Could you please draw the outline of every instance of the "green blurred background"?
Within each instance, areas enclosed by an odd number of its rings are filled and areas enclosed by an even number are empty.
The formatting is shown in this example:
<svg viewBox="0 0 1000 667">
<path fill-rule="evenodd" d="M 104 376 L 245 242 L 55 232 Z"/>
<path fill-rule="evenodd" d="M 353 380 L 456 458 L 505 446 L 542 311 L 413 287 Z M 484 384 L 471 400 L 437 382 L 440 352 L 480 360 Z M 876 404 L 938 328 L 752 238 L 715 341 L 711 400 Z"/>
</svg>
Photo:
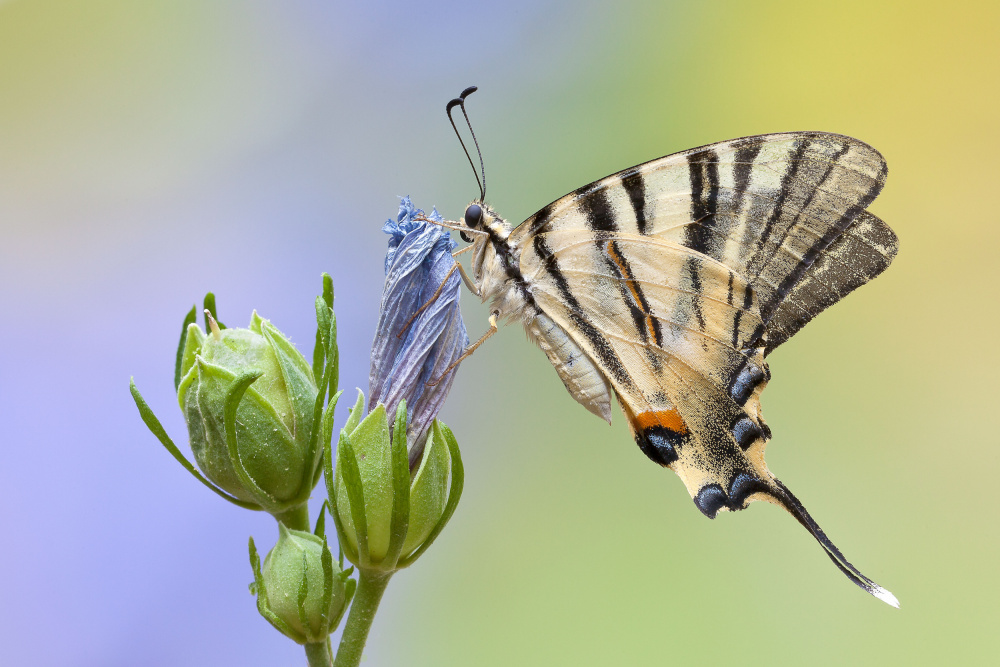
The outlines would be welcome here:
<svg viewBox="0 0 1000 667">
<path fill-rule="evenodd" d="M 468 103 L 486 158 L 491 204 L 515 222 L 585 182 L 676 150 L 747 134 L 812 129 L 852 135 L 880 149 L 891 166 L 887 186 L 871 208 L 901 237 L 901 252 L 887 274 L 820 317 L 774 355 L 763 409 L 775 436 L 769 447 L 769 467 L 791 487 L 853 563 L 900 598 L 900 611 L 873 600 L 843 578 L 799 525 L 771 505 L 705 520 L 674 475 L 650 464 L 632 443 L 619 412 L 611 429 L 573 402 L 543 357 L 512 326 L 463 365 L 442 416 L 458 435 L 467 464 L 466 494 L 448 530 L 416 566 L 394 579 L 372 632 L 367 665 L 846 664 L 994 664 L 998 582 L 996 377 L 997 181 L 1000 11 L 996 2 L 644 2 L 377 3 L 160 0 L 14 0 L 0 3 L 0 300 L 4 316 L 0 374 L 2 451 L 0 663 L 12 665 L 300 665 L 304 655 L 258 616 L 248 593 L 247 535 L 264 547 L 276 538 L 272 520 L 221 503 L 176 465 L 140 423 L 126 389 L 131 374 L 176 439 L 185 439 L 171 384 L 176 337 L 183 314 L 207 289 L 216 291 L 227 324 L 245 324 L 253 307 L 311 350 L 311 304 L 322 270 L 334 274 L 344 365 L 342 387 L 367 387 L 367 361 L 382 282 L 383 220 L 395 214 L 400 194 L 457 219 L 476 188 L 443 113 L 445 102 L 470 84 L 481 87 Z M 470 297 L 463 305 L 471 337 L 486 329 L 487 309 Z"/>
</svg>

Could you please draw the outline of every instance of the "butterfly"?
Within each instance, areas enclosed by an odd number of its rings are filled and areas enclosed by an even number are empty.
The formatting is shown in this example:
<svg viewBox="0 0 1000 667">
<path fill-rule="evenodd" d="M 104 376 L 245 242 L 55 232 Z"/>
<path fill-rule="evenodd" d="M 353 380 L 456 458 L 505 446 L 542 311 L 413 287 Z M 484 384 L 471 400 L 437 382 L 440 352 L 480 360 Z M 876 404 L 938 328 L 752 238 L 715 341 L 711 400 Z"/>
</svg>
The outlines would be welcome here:
<svg viewBox="0 0 1000 667">
<path fill-rule="evenodd" d="M 518 321 L 552 364 L 573 399 L 610 424 L 613 397 L 618 400 L 638 447 L 652 461 L 677 473 L 700 511 L 710 518 L 763 499 L 784 508 L 810 532 L 845 576 L 876 597 L 898 608 L 897 599 L 850 564 L 788 488 L 768 470 L 763 453 L 772 433 L 761 415 L 761 395 L 771 377 L 766 357 L 825 309 L 884 271 L 897 253 L 898 238 L 886 224 L 866 210 L 884 186 L 887 164 L 876 150 L 855 138 L 820 132 L 793 132 L 744 137 L 683 151 L 632 167 L 581 187 L 544 207 L 514 229 L 485 202 L 485 169 L 479 195 L 454 225 L 470 244 L 472 277 L 463 272 L 467 285 L 491 307 L 491 330 L 471 350 L 497 330 L 497 320 Z M 472 87 L 447 107 L 461 106 Z"/>
</svg>

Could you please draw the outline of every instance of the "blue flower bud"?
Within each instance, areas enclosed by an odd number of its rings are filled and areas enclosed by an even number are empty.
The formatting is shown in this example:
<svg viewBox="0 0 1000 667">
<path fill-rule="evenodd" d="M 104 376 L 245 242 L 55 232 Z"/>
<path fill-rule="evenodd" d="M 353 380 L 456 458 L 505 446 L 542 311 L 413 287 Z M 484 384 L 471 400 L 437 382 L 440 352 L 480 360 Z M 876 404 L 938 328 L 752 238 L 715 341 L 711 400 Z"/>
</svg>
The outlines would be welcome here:
<svg viewBox="0 0 1000 667">
<path fill-rule="evenodd" d="M 456 370 L 443 374 L 462 354 L 469 342 L 459 307 L 461 280 L 451 253 L 456 245 L 446 228 L 430 223 L 426 219 L 443 221 L 436 210 L 426 216 L 405 197 L 401 201 L 397 218 L 386 222 L 382 230 L 391 236 L 385 262 L 386 276 L 378 324 L 372 350 L 370 378 L 369 413 L 379 404 L 385 405 L 387 415 L 394 415 L 401 400 L 406 400 L 410 467 L 415 468 L 420 459 L 428 431 L 452 385 Z"/>
</svg>

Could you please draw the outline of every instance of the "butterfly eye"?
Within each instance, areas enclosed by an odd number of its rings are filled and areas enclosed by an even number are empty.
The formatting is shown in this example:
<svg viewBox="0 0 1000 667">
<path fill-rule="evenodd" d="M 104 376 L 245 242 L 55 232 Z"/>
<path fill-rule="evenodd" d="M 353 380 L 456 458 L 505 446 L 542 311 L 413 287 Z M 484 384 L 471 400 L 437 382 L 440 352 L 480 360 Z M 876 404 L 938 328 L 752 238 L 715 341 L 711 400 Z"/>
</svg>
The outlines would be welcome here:
<svg viewBox="0 0 1000 667">
<path fill-rule="evenodd" d="M 460 236 L 464 242 L 472 243 L 474 241 L 473 240 L 466 232 L 462 231 L 460 231 Z"/>
<path fill-rule="evenodd" d="M 466 225 L 472 228 L 476 228 L 482 223 L 482 208 L 476 204 L 471 204 L 466 210 L 464 218 Z"/>
</svg>

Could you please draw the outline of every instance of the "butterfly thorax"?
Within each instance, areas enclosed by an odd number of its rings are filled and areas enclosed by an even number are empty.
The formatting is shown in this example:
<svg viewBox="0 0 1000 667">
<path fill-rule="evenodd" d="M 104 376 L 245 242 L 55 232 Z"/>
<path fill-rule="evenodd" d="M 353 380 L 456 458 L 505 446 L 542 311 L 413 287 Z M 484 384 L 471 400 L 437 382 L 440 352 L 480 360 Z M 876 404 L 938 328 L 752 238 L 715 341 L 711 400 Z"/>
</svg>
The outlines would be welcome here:
<svg viewBox="0 0 1000 667">
<path fill-rule="evenodd" d="M 475 229 L 469 228 L 474 233 L 472 267 L 473 277 L 483 302 L 488 302 L 492 311 L 497 313 L 500 319 L 508 321 L 517 319 L 527 324 L 537 313 L 531 294 L 530 286 L 520 271 L 520 248 L 510 242 L 512 226 L 484 203 L 476 202 L 482 209 L 482 219 Z"/>
</svg>

